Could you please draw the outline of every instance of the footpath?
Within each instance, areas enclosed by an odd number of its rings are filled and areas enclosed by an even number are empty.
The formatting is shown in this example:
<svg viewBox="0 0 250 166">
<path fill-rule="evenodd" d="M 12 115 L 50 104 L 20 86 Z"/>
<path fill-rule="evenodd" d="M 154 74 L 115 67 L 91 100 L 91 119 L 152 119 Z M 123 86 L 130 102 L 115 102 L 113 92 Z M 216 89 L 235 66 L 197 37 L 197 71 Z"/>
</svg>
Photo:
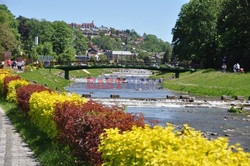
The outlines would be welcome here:
<svg viewBox="0 0 250 166">
<path fill-rule="evenodd" d="M 19 134 L 15 130 L 12 124 L 8 118 L 5 114 L 2 108 L 0 106 L 0 166 L 41 166 L 41 165 L 34 156 L 34 154 L 30 149 L 27 144 L 23 141 Z"/>
</svg>

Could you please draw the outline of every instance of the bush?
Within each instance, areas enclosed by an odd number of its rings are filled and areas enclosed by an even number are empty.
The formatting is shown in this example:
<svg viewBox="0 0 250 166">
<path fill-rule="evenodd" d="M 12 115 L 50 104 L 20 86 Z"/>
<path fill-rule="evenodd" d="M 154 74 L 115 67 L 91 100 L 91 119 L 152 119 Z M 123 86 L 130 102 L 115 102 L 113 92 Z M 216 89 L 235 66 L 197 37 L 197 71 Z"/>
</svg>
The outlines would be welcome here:
<svg viewBox="0 0 250 166">
<path fill-rule="evenodd" d="M 20 79 L 16 80 L 13 80 L 8 83 L 8 88 L 7 99 L 6 97 L 7 101 L 12 102 L 16 102 L 17 104 L 17 100 L 16 89 L 18 89 L 20 87 L 25 86 L 23 85 L 27 85 L 29 84 L 26 80 Z"/>
<path fill-rule="evenodd" d="M 4 83 L 3 81 L 4 91 L 4 95 L 7 96 L 8 92 L 8 83 L 11 81 L 21 79 L 21 77 L 19 76 L 10 76 L 12 75 L 4 77 Z"/>
<path fill-rule="evenodd" d="M 28 84 L 30 85 L 23 86 L 17 89 L 17 101 L 19 109 L 23 112 L 27 113 L 29 110 L 29 100 L 31 96 L 34 92 L 49 91 L 51 92 L 51 90 L 39 85 L 38 85 Z"/>
<path fill-rule="evenodd" d="M 53 112 L 54 112 L 56 103 L 64 102 L 67 101 L 82 102 L 86 102 L 86 98 L 81 98 L 80 95 L 74 95 L 59 94 L 55 92 L 41 91 L 43 92 L 36 92 L 31 95 L 29 102 L 30 109 L 29 114 L 31 117 L 32 122 L 42 131 L 47 134 L 49 138 L 53 139 L 57 136 L 58 132 L 56 125 L 52 118 Z"/>
<path fill-rule="evenodd" d="M 245 111 L 243 107 L 237 108 L 236 109 L 233 105 L 228 111 L 228 112 L 237 113 L 241 113 Z"/>
<path fill-rule="evenodd" d="M 133 125 L 140 126 L 144 126 L 143 118 L 141 114 L 138 118 L 129 114 L 125 113 L 117 108 L 111 108 L 95 102 L 90 101 L 84 104 L 77 104 L 70 102 L 61 103 L 56 105 L 56 108 L 54 114 L 54 119 L 60 131 L 61 131 L 59 137 L 61 141 L 69 145 L 71 149 L 76 156 L 80 157 L 81 160 L 86 161 L 92 164 L 97 165 L 101 165 L 102 163 L 101 153 L 97 151 L 100 143 L 99 135 L 103 133 L 105 128 L 113 128 L 117 127 L 122 131 L 126 131 L 131 129 Z"/>
<path fill-rule="evenodd" d="M 10 75 L 10 71 L 7 69 L 0 69 L 0 76 L 2 74 L 6 75 Z"/>
<path fill-rule="evenodd" d="M 210 141 L 206 138 L 202 138 L 200 131 L 195 131 L 187 125 L 185 125 L 181 132 L 175 131 L 172 125 L 168 124 L 168 127 L 164 128 L 156 125 L 153 129 L 147 126 L 145 128 L 137 127 L 133 127 L 132 131 L 121 132 L 119 129 L 107 129 L 105 133 L 101 135 L 101 145 L 99 149 L 105 161 L 104 166 L 119 165 L 143 165 L 147 166 L 156 165 L 180 165 L 184 166 L 195 165 L 249 165 L 250 161 L 250 153 L 244 152 L 238 145 L 232 146 L 228 146 L 228 139 L 220 137 Z"/>
<path fill-rule="evenodd" d="M 6 76 L 10 75 L 10 71 L 5 69 L 0 69 L 0 94 L 3 94 L 4 92 L 4 80 L 5 76 Z"/>
</svg>

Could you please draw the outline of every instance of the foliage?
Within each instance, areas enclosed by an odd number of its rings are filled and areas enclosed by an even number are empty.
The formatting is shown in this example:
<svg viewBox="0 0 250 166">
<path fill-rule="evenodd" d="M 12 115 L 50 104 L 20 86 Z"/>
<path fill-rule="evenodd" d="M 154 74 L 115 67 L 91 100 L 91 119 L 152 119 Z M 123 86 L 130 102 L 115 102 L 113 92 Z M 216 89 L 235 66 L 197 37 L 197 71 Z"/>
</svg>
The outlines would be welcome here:
<svg viewBox="0 0 250 166">
<path fill-rule="evenodd" d="M 23 86 L 17 89 L 16 93 L 17 93 L 18 108 L 23 112 L 28 113 L 29 109 L 29 102 L 31 95 L 35 92 L 47 91 L 51 91 L 51 90 L 40 85 L 28 84 L 30 85 Z"/>
<path fill-rule="evenodd" d="M 0 96 L 0 105 L 4 110 L 11 122 L 15 127 L 15 130 L 19 133 L 23 140 L 27 143 L 29 147 L 34 153 L 34 154 L 41 164 L 41 165 L 46 166 L 56 166 L 60 165 L 69 166 L 84 166 L 85 164 L 81 162 L 78 162 L 76 158 L 71 154 L 69 148 L 56 141 L 48 139 L 48 136 L 42 132 L 32 123 L 30 118 L 26 117 L 28 116 L 22 112 L 16 107 L 15 103 L 10 103 L 6 101 L 3 97 L 4 96 Z"/>
<path fill-rule="evenodd" d="M 60 62 L 68 62 L 76 60 L 75 59 L 75 50 L 71 47 L 69 47 L 65 49 L 63 53 L 58 56 L 57 60 Z"/>
<path fill-rule="evenodd" d="M 14 52 L 18 49 L 17 48 L 19 41 L 19 35 L 17 29 L 18 22 L 14 19 L 14 16 L 8 9 L 5 5 L 0 4 L 0 37 L 1 35 L 0 42 L 0 55 L 1 55 L 3 51 L 10 51 Z"/>
<path fill-rule="evenodd" d="M 105 62 L 107 62 L 107 55 L 103 54 L 101 54 L 99 55 L 100 61 L 104 63 Z"/>
<path fill-rule="evenodd" d="M 8 89 L 7 98 L 6 96 L 7 101 L 12 102 L 18 103 L 17 102 L 17 97 L 16 90 L 20 87 L 25 86 L 23 85 L 27 85 L 29 84 L 26 80 L 20 79 L 16 79 L 18 80 L 13 80 L 8 83 Z"/>
<path fill-rule="evenodd" d="M 73 43 L 75 51 L 76 51 L 76 55 L 85 55 L 85 51 L 86 51 L 88 46 L 87 45 L 86 38 L 83 34 L 81 30 L 81 29 L 76 28 L 75 30 L 74 28 L 74 39 Z"/>
<path fill-rule="evenodd" d="M 59 55 L 66 52 L 65 51 L 71 47 L 72 47 L 73 37 L 73 32 L 72 30 L 65 22 L 61 21 L 56 21 L 54 22 L 53 23 L 53 27 L 55 31 L 52 36 L 52 41 L 54 52 L 58 55 Z"/>
<path fill-rule="evenodd" d="M 8 92 L 8 85 L 10 81 L 21 79 L 21 77 L 20 76 L 8 75 L 10 76 L 5 76 L 4 79 L 3 85 L 4 91 L 4 95 L 7 96 Z"/>
<path fill-rule="evenodd" d="M 137 117 L 133 116 L 115 108 L 111 108 L 95 102 L 90 101 L 84 104 L 77 104 L 70 102 L 61 103 L 56 105 L 56 107 L 54 119 L 60 131 L 60 139 L 69 145 L 74 154 L 80 157 L 83 161 L 87 161 L 95 165 L 100 165 L 102 162 L 101 153 L 97 151 L 98 146 L 100 142 L 99 137 L 100 134 L 103 133 L 105 128 L 112 128 L 116 127 L 124 131 L 129 130 L 135 125 L 140 126 L 144 126 L 143 117 L 141 116 Z"/>
<path fill-rule="evenodd" d="M 32 94 L 29 101 L 29 105 L 30 109 L 29 114 L 30 115 L 33 122 L 40 130 L 47 134 L 49 138 L 54 138 L 57 136 L 58 132 L 56 125 L 52 118 L 56 103 L 64 102 L 67 101 L 82 102 L 86 102 L 86 98 L 82 98 L 78 95 L 72 94 L 73 95 L 60 94 L 53 92 L 43 91 L 41 92 L 36 92 Z"/>
<path fill-rule="evenodd" d="M 157 38 L 157 36 L 150 34 L 146 35 L 145 34 L 145 38 L 143 43 L 139 46 L 140 48 L 149 52 L 164 52 L 166 51 L 166 47 L 171 44 L 167 43 L 169 42 L 163 42 L 161 39 Z"/>
<path fill-rule="evenodd" d="M 7 69 L 0 69 L 0 74 L 10 75 L 10 71 Z"/>
<path fill-rule="evenodd" d="M 10 75 L 10 74 L 9 70 L 1 69 L 0 70 L 0 94 L 3 94 L 4 92 L 4 80 L 5 76 Z"/>
<path fill-rule="evenodd" d="M 101 36 L 97 37 L 92 39 L 92 40 L 95 45 L 98 45 L 99 48 L 106 50 L 120 50 L 121 48 L 121 42 L 116 39 L 112 38 L 111 38 L 108 36 Z"/>
<path fill-rule="evenodd" d="M 250 19 L 250 2 L 247 0 L 224 0 L 222 4 L 218 21 L 218 34 L 220 45 L 221 59 L 225 57 L 225 61 L 229 66 L 233 66 L 236 63 L 240 63 L 245 70 L 250 71 L 250 39 L 249 41 L 250 35 L 250 25 L 249 27 Z"/>
<path fill-rule="evenodd" d="M 250 14 L 250 4 L 248 0 L 217 0 L 205 1 L 193 0 L 182 6 L 179 16 L 175 26 L 172 31 L 173 35 L 173 59 L 182 63 L 187 62 L 195 67 L 214 68 L 219 68 L 225 62 L 228 66 L 232 66 L 236 63 L 240 63 L 245 70 L 250 70 L 249 63 L 250 63 L 249 36 L 250 26 L 249 28 Z"/>
<path fill-rule="evenodd" d="M 172 52 L 172 48 L 170 44 L 168 42 L 166 45 L 164 56 L 162 62 L 162 64 L 169 63 L 171 60 Z"/>
<path fill-rule="evenodd" d="M 191 60 L 195 65 L 199 65 L 201 67 L 215 67 L 215 61 L 217 57 L 216 51 L 217 47 L 217 22 L 219 10 L 220 2 L 222 0 L 201 1 L 197 0 L 193 0 L 188 3 L 182 6 L 179 16 L 175 26 L 172 31 L 173 35 L 173 44 L 174 48 L 173 49 L 174 55 L 173 59 L 181 61 L 186 60 Z"/>
<path fill-rule="evenodd" d="M 181 132 L 174 130 L 174 127 L 170 124 L 165 128 L 156 125 L 153 129 L 148 126 L 144 128 L 138 127 L 133 127 L 131 131 L 127 131 L 123 132 L 118 129 L 106 129 L 106 133 L 101 135 L 101 145 L 99 148 L 105 161 L 104 165 L 149 165 L 147 166 L 156 165 L 216 165 L 248 165 L 250 161 L 250 153 L 244 152 L 238 145 L 228 146 L 228 139 L 220 137 L 210 141 L 202 136 L 200 131 L 196 131 L 185 124 Z"/>
<path fill-rule="evenodd" d="M 243 107 L 239 108 L 235 108 L 233 105 L 228 111 L 229 112 L 236 113 L 240 113 L 244 112 L 244 111 Z"/>
</svg>

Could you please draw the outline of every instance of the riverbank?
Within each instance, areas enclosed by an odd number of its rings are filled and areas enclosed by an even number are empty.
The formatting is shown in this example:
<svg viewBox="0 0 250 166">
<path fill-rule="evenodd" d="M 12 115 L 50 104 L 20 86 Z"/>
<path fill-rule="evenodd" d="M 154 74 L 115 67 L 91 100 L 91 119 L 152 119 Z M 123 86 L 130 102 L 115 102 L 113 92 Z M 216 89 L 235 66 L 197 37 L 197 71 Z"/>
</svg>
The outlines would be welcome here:
<svg viewBox="0 0 250 166">
<path fill-rule="evenodd" d="M 68 80 L 64 79 L 64 73 L 62 70 L 54 69 L 48 69 L 40 68 L 38 69 L 32 70 L 25 72 L 21 72 L 17 73 L 18 75 L 27 80 L 30 82 L 37 83 L 37 84 L 46 86 L 54 90 L 63 91 L 65 91 L 65 87 L 69 86 L 72 81 Z M 110 73 L 113 71 L 109 69 L 88 69 L 87 71 L 79 70 L 74 71 L 70 71 L 70 77 L 72 78 L 71 80 L 74 78 L 83 78 L 91 76 L 94 77 L 101 75 L 105 73 Z"/>
<path fill-rule="evenodd" d="M 191 72 L 180 73 L 180 78 L 173 78 L 173 73 L 153 72 L 156 74 L 150 78 L 158 79 L 162 78 L 164 79 L 163 83 L 163 87 L 168 89 L 182 93 L 185 93 L 202 97 L 206 96 L 211 97 L 219 97 L 223 95 L 232 96 L 232 97 L 239 96 L 243 96 L 247 99 L 250 95 L 250 73 L 225 73 L 208 69 L 209 70 L 200 70 L 196 72 L 190 73 Z"/>
</svg>

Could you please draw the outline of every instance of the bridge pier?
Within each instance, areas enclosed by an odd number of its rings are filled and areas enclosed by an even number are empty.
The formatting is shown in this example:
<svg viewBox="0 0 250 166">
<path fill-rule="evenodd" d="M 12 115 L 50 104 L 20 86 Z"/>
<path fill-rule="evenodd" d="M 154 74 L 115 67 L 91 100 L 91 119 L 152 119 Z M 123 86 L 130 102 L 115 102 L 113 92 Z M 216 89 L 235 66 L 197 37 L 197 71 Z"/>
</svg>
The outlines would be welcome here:
<svg viewBox="0 0 250 166">
<path fill-rule="evenodd" d="M 69 70 L 63 70 L 65 71 L 65 75 L 64 76 L 66 80 L 69 80 Z"/>
<path fill-rule="evenodd" d="M 176 71 L 175 74 L 175 78 L 179 78 L 179 71 Z"/>
</svg>

